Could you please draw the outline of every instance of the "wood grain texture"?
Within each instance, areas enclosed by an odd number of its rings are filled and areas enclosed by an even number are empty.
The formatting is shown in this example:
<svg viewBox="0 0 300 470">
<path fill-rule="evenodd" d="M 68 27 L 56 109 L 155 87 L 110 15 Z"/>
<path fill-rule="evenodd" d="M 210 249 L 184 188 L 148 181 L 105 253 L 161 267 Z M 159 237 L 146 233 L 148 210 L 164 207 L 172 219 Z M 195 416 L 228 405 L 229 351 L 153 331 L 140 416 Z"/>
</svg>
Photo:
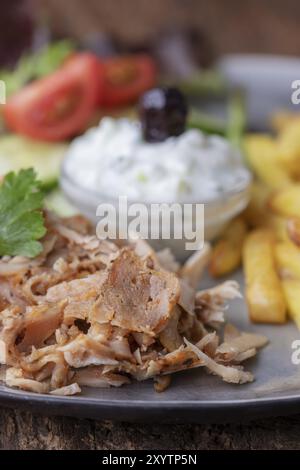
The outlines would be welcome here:
<svg viewBox="0 0 300 470">
<path fill-rule="evenodd" d="M 276 418 L 253 422 L 248 424 L 200 425 L 174 425 L 114 423 L 58 417 L 46 417 L 24 412 L 1 408 L 0 413 L 0 449 L 26 450 L 45 449 L 53 450 L 72 449 L 76 450 L 93 449 L 111 450 L 116 449 L 144 449 L 187 450 L 206 449 L 210 450 L 229 449 L 300 449 L 300 415 L 283 418 Z"/>
</svg>

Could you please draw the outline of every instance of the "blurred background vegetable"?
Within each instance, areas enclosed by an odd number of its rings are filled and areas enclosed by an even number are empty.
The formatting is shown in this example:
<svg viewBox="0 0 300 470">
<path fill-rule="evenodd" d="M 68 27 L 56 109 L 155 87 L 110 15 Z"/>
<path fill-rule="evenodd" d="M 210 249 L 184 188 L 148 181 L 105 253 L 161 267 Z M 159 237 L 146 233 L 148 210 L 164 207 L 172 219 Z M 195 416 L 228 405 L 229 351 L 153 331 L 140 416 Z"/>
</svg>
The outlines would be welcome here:
<svg viewBox="0 0 300 470">
<path fill-rule="evenodd" d="M 6 82 L 6 93 L 8 98 L 14 93 L 33 80 L 45 77 L 59 68 L 70 54 L 75 50 L 74 44 L 69 40 L 62 40 L 53 42 L 32 53 L 25 52 L 18 60 L 13 69 L 4 69 L 0 70 L 0 78 Z"/>
</svg>

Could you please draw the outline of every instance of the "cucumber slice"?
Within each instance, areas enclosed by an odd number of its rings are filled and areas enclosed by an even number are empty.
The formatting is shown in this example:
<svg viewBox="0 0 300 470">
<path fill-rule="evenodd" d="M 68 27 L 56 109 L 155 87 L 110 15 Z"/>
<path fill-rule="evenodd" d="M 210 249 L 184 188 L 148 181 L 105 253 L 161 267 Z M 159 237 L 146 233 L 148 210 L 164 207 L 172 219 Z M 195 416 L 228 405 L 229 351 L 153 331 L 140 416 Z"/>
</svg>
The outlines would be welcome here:
<svg viewBox="0 0 300 470">
<path fill-rule="evenodd" d="M 69 217 L 78 214 L 79 212 L 66 198 L 63 193 L 60 189 L 57 189 L 52 191 L 46 196 L 45 201 L 45 207 L 50 210 L 54 212 L 61 217 Z"/>
<path fill-rule="evenodd" d="M 0 136 L 0 175 L 3 175 L 10 171 L 18 171 L 22 168 L 34 168 L 45 189 L 49 190 L 56 186 L 59 179 L 61 163 L 67 147 L 67 143 L 48 143 L 36 141 L 12 134 Z"/>
</svg>

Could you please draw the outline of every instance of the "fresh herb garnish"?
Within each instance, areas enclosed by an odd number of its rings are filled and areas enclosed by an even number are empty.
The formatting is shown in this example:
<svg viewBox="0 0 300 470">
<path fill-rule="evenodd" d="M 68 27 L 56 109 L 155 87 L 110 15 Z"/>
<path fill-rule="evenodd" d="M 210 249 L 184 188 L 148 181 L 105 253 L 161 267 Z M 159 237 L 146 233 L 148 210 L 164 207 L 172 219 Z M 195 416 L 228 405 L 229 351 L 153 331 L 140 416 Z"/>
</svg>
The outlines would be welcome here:
<svg viewBox="0 0 300 470">
<path fill-rule="evenodd" d="M 11 172 L 6 175 L 0 187 L 0 256 L 9 255 L 11 256 L 18 255 L 30 257 L 36 257 L 42 250 L 42 244 L 38 241 L 46 232 L 42 211 L 44 196 L 40 183 L 37 179 L 34 169 L 21 170 L 17 173 Z"/>
</svg>

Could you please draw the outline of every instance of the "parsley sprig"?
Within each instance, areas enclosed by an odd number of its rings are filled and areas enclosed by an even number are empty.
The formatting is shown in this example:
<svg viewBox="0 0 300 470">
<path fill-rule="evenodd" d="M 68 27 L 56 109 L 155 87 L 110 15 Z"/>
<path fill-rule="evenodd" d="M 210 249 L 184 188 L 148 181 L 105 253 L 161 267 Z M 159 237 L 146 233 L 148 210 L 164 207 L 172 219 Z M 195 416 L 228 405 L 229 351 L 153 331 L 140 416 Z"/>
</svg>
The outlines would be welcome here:
<svg viewBox="0 0 300 470">
<path fill-rule="evenodd" d="M 21 170 L 17 173 L 11 172 L 6 175 L 0 187 L 0 256 L 9 255 L 13 256 L 18 255 L 30 257 L 36 257 L 42 250 L 42 245 L 38 240 L 44 236 L 46 232 L 42 210 L 43 206 L 44 196 L 40 183 L 37 179 L 34 169 Z"/>
</svg>

